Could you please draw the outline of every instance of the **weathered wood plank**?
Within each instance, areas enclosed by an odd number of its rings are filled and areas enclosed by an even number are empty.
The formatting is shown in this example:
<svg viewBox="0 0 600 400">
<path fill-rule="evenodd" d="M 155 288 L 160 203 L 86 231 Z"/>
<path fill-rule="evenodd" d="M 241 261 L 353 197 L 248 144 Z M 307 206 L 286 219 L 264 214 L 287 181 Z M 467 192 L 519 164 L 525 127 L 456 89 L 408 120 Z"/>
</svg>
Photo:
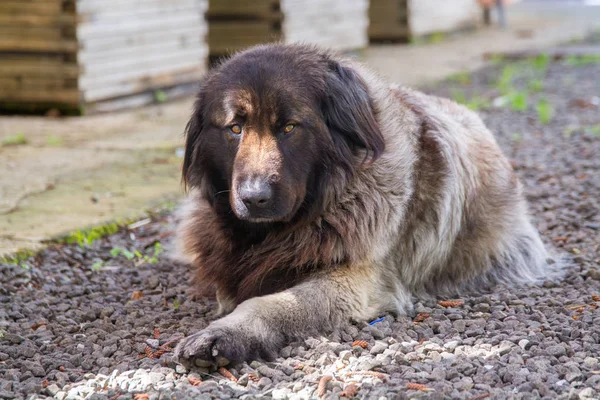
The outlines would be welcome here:
<svg viewBox="0 0 600 400">
<path fill-rule="evenodd" d="M 480 22 L 482 18 L 482 13 L 481 8 L 477 2 L 472 0 L 409 0 L 409 22 L 412 35 L 420 36 L 437 32 L 445 32 L 473 26 Z"/>
<path fill-rule="evenodd" d="M 77 41 L 64 39 L 60 41 L 36 39 L 37 40 L 23 40 L 0 37 L 0 51 L 7 51 L 20 52 L 18 51 L 60 52 L 73 53 L 77 51 L 78 47 Z"/>
<path fill-rule="evenodd" d="M 21 90 L 17 91 L 0 87 L 0 101 L 17 102 L 44 102 L 67 103 L 75 105 L 79 103 L 80 95 L 78 91 L 64 89 L 64 91 L 54 90 L 43 90 L 37 89 Z"/>
<path fill-rule="evenodd" d="M 205 44 L 200 42 L 201 36 L 197 35 L 188 35 L 181 37 L 167 38 L 163 37 L 154 42 L 136 43 L 124 43 L 120 46 L 100 47 L 88 48 L 87 46 L 79 52 L 78 62 L 83 65 L 100 65 L 109 63 L 113 65 L 116 60 L 133 59 L 143 59 L 155 54 L 167 58 L 172 55 L 187 53 L 196 53 L 201 56 L 206 54 L 208 50 Z"/>
<path fill-rule="evenodd" d="M 285 16 L 282 27 L 283 35 L 286 42 L 307 42 L 338 50 L 349 50 L 363 47 L 368 44 L 367 28 L 369 23 L 368 18 L 368 0 L 308 0 L 304 1 L 294 0 L 282 0 L 281 8 Z"/>
<path fill-rule="evenodd" d="M 136 19 L 143 20 L 150 18 L 154 18 L 179 15 L 186 15 L 197 14 L 198 19 L 203 18 L 204 11 L 193 5 L 183 4 L 179 5 L 170 3 L 163 3 L 163 7 L 144 8 L 134 9 L 136 8 L 118 9 L 113 9 L 105 11 L 79 13 L 80 21 L 86 23 L 86 22 L 96 24 L 107 22 L 111 22 L 120 21 L 129 22 Z"/>
<path fill-rule="evenodd" d="M 209 0 L 208 10 L 206 15 L 208 19 L 215 18 L 219 18 L 224 16 L 247 17 L 257 17 L 265 19 L 280 19 L 282 16 L 280 9 L 279 0 L 257 0 L 253 1 L 243 0 Z"/>
<path fill-rule="evenodd" d="M 49 77 L 30 77 L 25 75 L 9 77 L 0 76 L 0 87 L 6 90 L 35 90 L 39 89 L 44 90 L 60 90 L 68 88 L 73 89 L 77 89 L 77 81 L 65 79 Z"/>
<path fill-rule="evenodd" d="M 160 88 L 178 85 L 185 83 L 194 83 L 199 81 L 205 72 L 205 67 L 195 67 L 179 70 L 175 69 L 164 73 L 146 77 L 122 80 L 109 85 L 92 89 L 83 90 L 83 95 L 86 102 L 92 102 L 155 89 Z"/>
<path fill-rule="evenodd" d="M 153 68 L 168 68 L 169 65 L 173 65 L 184 62 L 202 64 L 202 53 L 198 52 L 175 51 L 167 53 L 166 52 L 147 54 L 142 57 L 129 57 L 114 61 L 106 60 L 101 63 L 89 63 L 82 66 L 82 78 L 96 77 L 100 79 L 116 74 L 131 73 L 142 73 Z"/>
<path fill-rule="evenodd" d="M 67 78 L 78 78 L 80 69 L 77 65 L 64 62 L 57 58 L 46 57 L 38 56 L 39 57 L 31 56 L 14 56 L 0 55 L 0 76 L 6 77 L 23 76 L 39 77 L 40 76 L 46 77 Z"/>
<path fill-rule="evenodd" d="M 141 10 L 154 8 L 167 9 L 173 6 L 187 6 L 192 7 L 200 11 L 204 11 L 208 8 L 207 0 L 126 0 L 77 0 L 77 9 L 79 14 L 116 12 L 120 13 L 127 12 L 134 13 Z"/>
<path fill-rule="evenodd" d="M 13 26 L 18 27 L 27 26 L 54 27 L 71 26 L 77 24 L 77 16 L 68 14 L 46 15 L 28 15 L 24 14 L 8 15 L 0 14 L 0 26 Z"/>
<path fill-rule="evenodd" d="M 133 67 L 116 69 L 108 71 L 103 74 L 93 74 L 88 71 L 84 72 L 80 79 L 80 88 L 87 90 L 97 88 L 116 82 L 123 82 L 129 79 L 144 78 L 151 78 L 152 76 L 167 73 L 174 70 L 180 70 L 196 68 L 204 68 L 204 64 L 203 60 L 192 57 L 182 57 L 179 59 L 174 59 L 169 63 L 164 63 L 155 65 L 149 62 L 145 64 L 138 64 Z"/>
<path fill-rule="evenodd" d="M 128 96 L 115 98 L 92 103 L 86 105 L 86 111 L 93 113 L 113 112 L 121 110 L 125 108 L 138 107 L 156 102 L 155 96 L 152 91 L 148 91 Z M 197 93 L 197 83 L 190 83 L 161 89 L 167 100 L 172 100 L 184 96 L 188 96 Z"/>
<path fill-rule="evenodd" d="M 141 18 L 134 16 L 127 20 L 103 21 L 96 23 L 83 23 L 78 26 L 77 33 L 77 37 L 83 41 L 98 37 L 117 37 L 121 35 L 130 34 L 135 32 L 151 30 L 162 31 L 167 31 L 172 28 L 177 26 L 181 27 L 184 26 L 188 27 L 197 26 L 204 22 L 201 14 L 194 12 L 184 13 L 180 13 L 172 15 L 156 16 L 149 18 Z"/>
<path fill-rule="evenodd" d="M 117 36 L 111 36 L 107 37 L 101 36 L 80 40 L 80 44 L 83 53 L 87 55 L 98 54 L 112 51 L 123 48 L 148 46 L 160 42 L 169 43 L 178 42 L 184 45 L 200 42 L 203 46 L 207 46 L 203 39 L 207 33 L 207 27 L 204 23 L 203 25 L 197 25 L 178 27 L 174 27 L 173 29 L 156 31 L 156 29 L 141 30 Z"/>
<path fill-rule="evenodd" d="M 37 1 L 15 0 L 3 0 L 0 6 L 0 15 L 37 15 L 46 16 L 61 13 L 62 9 L 61 2 L 57 0 L 53 1 Z"/>
<path fill-rule="evenodd" d="M 63 38 L 63 28 L 57 27 L 14 27 L 0 26 L 0 38 L 24 41 L 28 41 L 32 40 L 37 41 L 61 41 Z"/>
<path fill-rule="evenodd" d="M 248 47 L 256 44 L 276 41 L 281 38 L 281 31 L 275 27 L 268 21 L 211 21 L 209 25 L 208 36 L 208 43 L 211 55 L 222 55 Z"/>
</svg>

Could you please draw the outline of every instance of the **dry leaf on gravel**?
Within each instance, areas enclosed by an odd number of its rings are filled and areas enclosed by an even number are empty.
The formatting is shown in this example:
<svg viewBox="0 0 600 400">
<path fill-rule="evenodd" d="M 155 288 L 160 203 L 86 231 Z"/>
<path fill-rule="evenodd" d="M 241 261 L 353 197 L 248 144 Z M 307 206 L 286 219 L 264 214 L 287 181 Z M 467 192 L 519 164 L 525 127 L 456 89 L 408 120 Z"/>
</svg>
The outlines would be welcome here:
<svg viewBox="0 0 600 400">
<path fill-rule="evenodd" d="M 458 307 L 464 304 L 464 301 L 462 300 L 440 300 L 439 302 L 438 300 L 438 305 L 448 308 L 454 307 Z"/>
<path fill-rule="evenodd" d="M 320 397 L 325 396 L 327 383 L 328 382 L 333 379 L 332 376 L 326 375 L 328 376 L 323 376 L 320 380 L 317 389 L 317 396 Z"/>
<path fill-rule="evenodd" d="M 224 367 L 220 367 L 219 369 L 218 367 L 218 372 L 223 376 L 231 381 L 235 383 L 237 383 L 238 380 L 237 379 L 232 373 L 225 368 Z"/>
<path fill-rule="evenodd" d="M 36 330 L 42 326 L 46 326 L 48 322 L 42 321 L 36 323 L 31 326 L 31 329 L 35 331 Z"/>
<path fill-rule="evenodd" d="M 134 291 L 132 294 L 131 299 L 136 300 L 138 300 L 142 298 L 143 297 L 143 293 L 140 291 Z"/>
<path fill-rule="evenodd" d="M 147 345 L 146 346 L 144 350 L 145 354 L 144 355 L 149 358 L 154 358 L 154 353 L 151 347 Z"/>
<path fill-rule="evenodd" d="M 160 332 L 158 328 L 155 328 L 153 332 L 153 335 L 154 339 L 159 339 L 160 335 Z"/>
<path fill-rule="evenodd" d="M 154 352 L 151 358 L 159 358 L 167 351 L 162 349 L 160 350 L 158 350 Z"/>
<path fill-rule="evenodd" d="M 133 399 L 136 400 L 147 400 L 149 399 L 149 395 L 145 393 L 137 393 L 136 395 L 135 393 Z"/>
<path fill-rule="evenodd" d="M 426 386 L 427 385 L 416 383 L 408 383 L 406 387 L 409 390 L 427 391 L 432 390 Z"/>
<path fill-rule="evenodd" d="M 252 382 L 257 382 L 261 379 L 253 373 L 249 373 L 248 376 L 249 380 L 254 381 Z"/>
<path fill-rule="evenodd" d="M 368 347 L 368 342 L 364 340 L 357 340 L 352 343 L 352 347 L 357 346 L 362 347 L 364 349 Z"/>
<path fill-rule="evenodd" d="M 374 371 L 355 371 L 347 374 L 346 375 L 346 376 L 359 375 L 366 375 L 375 377 L 383 381 L 387 381 L 388 375 L 380 372 Z"/>
<path fill-rule="evenodd" d="M 198 378 L 192 377 L 188 377 L 188 381 L 192 386 L 196 386 L 196 387 L 201 385 L 202 384 L 202 380 Z"/>
<path fill-rule="evenodd" d="M 355 397 L 359 390 L 359 387 L 355 384 L 350 383 L 352 384 L 347 385 L 344 389 L 340 394 L 340 397 L 344 397 L 351 398 Z"/>
<path fill-rule="evenodd" d="M 491 396 L 491 393 L 487 392 L 470 398 L 467 400 L 481 400 L 487 398 Z"/>
<path fill-rule="evenodd" d="M 567 308 L 573 311 L 578 312 L 580 313 L 584 311 L 586 306 L 585 304 L 576 304 L 578 305 L 573 305 L 567 306 Z"/>
<path fill-rule="evenodd" d="M 596 294 L 594 294 L 591 296 L 593 301 L 600 302 L 600 295 Z"/>
<path fill-rule="evenodd" d="M 416 323 L 422 322 L 429 318 L 430 317 L 430 313 L 424 312 L 422 313 L 420 313 L 415 317 L 414 322 L 418 322 Z"/>
</svg>

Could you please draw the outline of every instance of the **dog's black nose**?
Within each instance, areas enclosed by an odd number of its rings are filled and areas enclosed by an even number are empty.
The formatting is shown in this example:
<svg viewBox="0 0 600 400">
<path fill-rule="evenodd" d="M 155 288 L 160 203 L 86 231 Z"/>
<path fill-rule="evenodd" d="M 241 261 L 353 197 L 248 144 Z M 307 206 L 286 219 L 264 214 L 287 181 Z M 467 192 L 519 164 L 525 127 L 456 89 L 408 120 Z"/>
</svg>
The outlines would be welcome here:
<svg viewBox="0 0 600 400">
<path fill-rule="evenodd" d="M 272 191 L 271 186 L 269 183 L 256 180 L 252 181 L 247 181 L 242 184 L 239 191 L 240 198 L 251 213 L 255 209 L 263 209 L 267 207 L 271 204 L 272 196 Z"/>
</svg>

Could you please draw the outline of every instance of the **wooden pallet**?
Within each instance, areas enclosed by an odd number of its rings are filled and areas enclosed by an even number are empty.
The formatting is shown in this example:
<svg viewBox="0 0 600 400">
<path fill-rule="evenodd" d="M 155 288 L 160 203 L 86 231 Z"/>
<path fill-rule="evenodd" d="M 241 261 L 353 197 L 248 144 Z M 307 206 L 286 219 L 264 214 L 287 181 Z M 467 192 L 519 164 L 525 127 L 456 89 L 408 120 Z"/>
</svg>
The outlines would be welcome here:
<svg viewBox="0 0 600 400">
<path fill-rule="evenodd" d="M 369 11 L 369 39 L 373 42 L 391 41 L 396 42 L 408 42 L 413 38 L 441 32 L 448 32 L 460 30 L 477 25 L 481 19 L 481 8 L 475 0 L 370 0 Z"/>
<path fill-rule="evenodd" d="M 14 111 L 21 103 L 23 110 L 43 110 L 46 106 L 71 111 L 105 109 L 96 103 L 118 100 L 118 104 L 129 104 L 122 98 L 132 96 L 153 100 L 155 90 L 178 93 L 182 90 L 167 91 L 168 88 L 178 88 L 198 82 L 207 68 L 208 48 L 206 43 L 207 27 L 204 18 L 208 0 L 4 0 L 0 6 L 0 107 Z"/>
<path fill-rule="evenodd" d="M 368 42 L 367 32 L 368 20 L 367 12 L 369 0 L 258 0 L 251 2 L 244 0 L 210 0 L 207 15 L 210 56 L 217 58 L 256 44 L 280 41 L 288 43 L 297 42 L 312 43 L 338 50 L 350 50 L 365 47 Z"/>
</svg>

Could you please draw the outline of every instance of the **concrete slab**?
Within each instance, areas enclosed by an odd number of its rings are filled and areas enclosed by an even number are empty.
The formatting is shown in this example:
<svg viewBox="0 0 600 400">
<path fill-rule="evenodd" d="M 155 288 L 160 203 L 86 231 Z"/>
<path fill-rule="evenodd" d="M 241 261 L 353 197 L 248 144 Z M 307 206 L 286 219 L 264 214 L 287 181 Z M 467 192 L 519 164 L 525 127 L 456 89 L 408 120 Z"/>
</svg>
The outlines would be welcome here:
<svg viewBox="0 0 600 400">
<path fill-rule="evenodd" d="M 54 119 L 39 117 L 0 117 L 0 141 L 21 133 L 28 143 L 16 146 L 0 146 L 0 255 L 41 245 L 41 241 L 71 230 L 107 221 L 135 216 L 166 199 L 177 199 L 182 193 L 179 180 L 180 162 L 177 151 L 183 144 L 182 132 L 190 114 L 193 98 L 172 103 L 105 115 Z M 448 37 L 440 43 L 419 45 L 381 45 L 369 47 L 360 56 L 365 62 L 390 80 L 413 86 L 433 82 L 453 73 L 475 69 L 484 64 L 484 53 L 542 48 L 581 37 L 592 30 L 600 28 L 600 7 L 587 7 L 561 2 L 526 2 L 508 9 L 509 29 L 490 28 Z"/>
</svg>

